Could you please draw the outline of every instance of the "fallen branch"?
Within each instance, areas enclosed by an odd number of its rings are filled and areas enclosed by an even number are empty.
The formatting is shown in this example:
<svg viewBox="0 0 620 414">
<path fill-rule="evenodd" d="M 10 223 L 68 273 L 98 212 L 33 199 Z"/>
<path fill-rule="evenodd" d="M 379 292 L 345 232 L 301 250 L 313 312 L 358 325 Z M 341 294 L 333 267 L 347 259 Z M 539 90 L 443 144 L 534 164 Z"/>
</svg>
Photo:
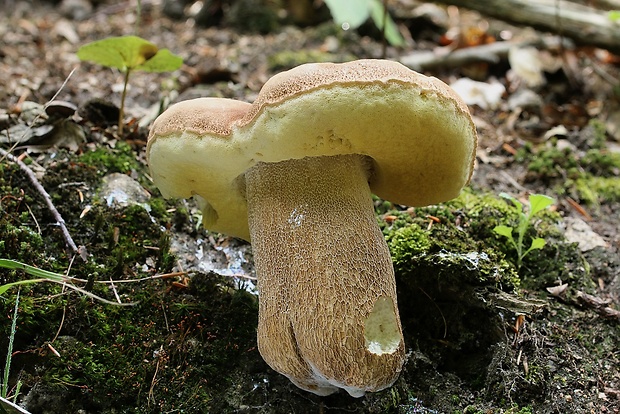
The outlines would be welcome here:
<svg viewBox="0 0 620 414">
<path fill-rule="evenodd" d="M 620 25 L 609 18 L 606 11 L 564 0 L 443 0 L 444 3 L 477 11 L 481 14 L 499 19 L 514 24 L 528 26 L 544 31 L 550 32 L 573 39 L 577 44 L 597 46 L 615 53 L 620 53 Z"/>
<path fill-rule="evenodd" d="M 25 173 L 34 187 L 42 196 L 47 206 L 60 228 L 63 236 L 68 247 L 76 254 L 79 254 L 85 262 L 86 255 L 80 254 L 80 251 L 73 240 L 70 234 L 63 218 L 54 205 L 50 196 L 38 180 L 32 170 L 23 162 L 18 158 L 1 148 L 0 149 L 0 154 L 4 158 L 6 158 L 18 165 L 21 170 Z"/>
<path fill-rule="evenodd" d="M 555 37 L 520 42 L 508 41 L 498 42 L 460 49 L 453 50 L 439 49 L 432 51 L 422 51 L 411 53 L 400 58 L 400 62 L 411 69 L 418 71 L 422 71 L 433 70 L 441 68 L 449 68 L 458 67 L 469 64 L 482 62 L 491 63 L 497 63 L 507 58 L 509 50 L 513 47 L 533 46 L 538 48 L 551 49 L 557 48 L 561 45 L 561 40 Z"/>
<path fill-rule="evenodd" d="M 578 290 L 576 294 L 577 301 L 583 306 L 588 307 L 592 309 L 597 313 L 602 316 L 609 319 L 614 319 L 620 322 L 620 311 L 613 308 L 609 307 L 610 301 L 601 299 L 601 298 L 588 294 Z"/>
</svg>

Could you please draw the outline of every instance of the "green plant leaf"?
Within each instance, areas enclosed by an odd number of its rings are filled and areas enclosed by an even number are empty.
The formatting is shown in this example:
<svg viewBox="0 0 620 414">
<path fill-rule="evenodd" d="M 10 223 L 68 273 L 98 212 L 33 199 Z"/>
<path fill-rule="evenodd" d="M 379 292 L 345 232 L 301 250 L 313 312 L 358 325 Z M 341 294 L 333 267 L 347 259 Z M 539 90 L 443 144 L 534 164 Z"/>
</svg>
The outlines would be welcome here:
<svg viewBox="0 0 620 414">
<path fill-rule="evenodd" d="M 15 403 L 8 400 L 0 397 L 0 414 L 30 414 L 30 412 L 26 410 L 15 404 Z"/>
<path fill-rule="evenodd" d="M 616 22 L 620 21 L 620 10 L 610 10 L 612 11 L 608 11 L 607 15 L 608 19 L 614 22 Z"/>
<path fill-rule="evenodd" d="M 161 49 L 151 58 L 147 60 L 142 64 L 135 67 L 134 69 L 149 72 L 165 72 L 177 70 L 183 65 L 183 59 L 179 56 L 175 55 L 167 49 Z"/>
<path fill-rule="evenodd" d="M 181 66 L 182 62 L 182 58 L 173 54 L 166 49 L 159 50 L 156 45 L 142 38 L 135 36 L 122 36 L 120 37 L 112 37 L 93 42 L 80 47 L 77 53 L 78 58 L 83 61 L 88 61 L 96 63 L 106 67 L 117 68 L 124 72 L 136 69 L 152 72 L 161 72 L 175 70 Z"/>
<path fill-rule="evenodd" d="M 393 46 L 405 46 L 405 41 L 400 32 L 396 24 L 389 14 L 384 16 L 385 8 L 380 0 L 369 0 L 370 12 L 373 21 L 379 30 L 383 30 L 384 17 L 385 17 L 385 32 L 384 30 L 385 39 Z"/>
<path fill-rule="evenodd" d="M 525 257 L 528 253 L 532 251 L 532 250 L 541 249 L 546 245 L 546 241 L 544 239 L 540 238 L 536 238 L 534 239 L 533 239 L 530 248 L 522 254 L 521 258 Z"/>
<path fill-rule="evenodd" d="M 499 225 L 495 227 L 494 227 L 493 231 L 497 234 L 503 236 L 508 237 L 506 238 L 512 239 L 512 235 L 513 229 L 507 226 L 503 225 Z"/>
<path fill-rule="evenodd" d="M 48 271 L 31 266 L 20 262 L 8 259 L 0 259 L 0 267 L 13 270 L 17 269 L 25 271 L 28 274 L 41 278 L 48 279 L 60 282 L 64 282 L 67 279 L 64 275 Z M 2 290 L 0 293 L 2 293 L 6 290 Z M 2 288 L 3 284 L 0 288 Z"/>
<path fill-rule="evenodd" d="M 365 22 L 370 16 L 369 0 L 324 0 L 329 9 L 335 23 L 339 25 L 346 23 L 348 23 L 351 29 L 355 29 Z"/>
<path fill-rule="evenodd" d="M 370 17 L 378 29 L 383 30 L 384 14 L 384 7 L 381 0 L 324 0 L 329 9 L 335 23 L 339 25 L 348 24 L 351 29 L 356 29 Z M 386 27 L 384 32 L 386 40 L 393 46 L 401 46 L 405 44 L 404 40 L 391 16 L 388 14 L 385 18 Z"/>
<path fill-rule="evenodd" d="M 533 239 L 530 247 L 528 250 L 528 252 L 535 249 L 541 249 L 546 245 L 546 241 L 544 239 L 540 238 L 536 238 L 534 239 Z"/>
<path fill-rule="evenodd" d="M 532 194 L 529 196 L 530 212 L 530 217 L 542 210 L 552 205 L 555 201 L 554 199 L 545 195 L 539 194 Z"/>
<path fill-rule="evenodd" d="M 120 37 L 111 37 L 93 42 L 80 47 L 77 53 L 78 58 L 83 61 L 90 61 L 108 67 L 117 68 L 123 71 L 134 68 L 154 56 L 158 51 L 157 46 L 146 40 L 136 36 L 122 36 Z"/>
</svg>

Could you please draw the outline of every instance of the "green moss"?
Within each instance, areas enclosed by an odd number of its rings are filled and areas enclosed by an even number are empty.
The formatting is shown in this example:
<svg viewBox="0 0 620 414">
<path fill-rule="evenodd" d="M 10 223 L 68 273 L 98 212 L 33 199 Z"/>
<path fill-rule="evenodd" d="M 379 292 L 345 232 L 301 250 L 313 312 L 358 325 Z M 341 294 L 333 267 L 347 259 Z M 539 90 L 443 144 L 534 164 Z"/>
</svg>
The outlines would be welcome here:
<svg viewBox="0 0 620 414">
<path fill-rule="evenodd" d="M 556 141 L 552 141 L 549 146 L 532 153 L 529 158 L 528 169 L 530 173 L 534 173 L 536 178 L 544 181 L 548 181 L 566 176 L 573 178 L 577 177 L 581 175 L 580 166 L 575 152 L 570 148 L 559 149 L 556 145 Z"/>
<path fill-rule="evenodd" d="M 17 257 L 28 262 L 37 261 L 37 251 L 43 247 L 43 240 L 40 234 L 36 232 L 33 228 L 23 225 L 17 227 L 9 223 L 3 223 L 4 219 L 0 219 L 0 257 L 8 258 L 9 257 Z"/>
<path fill-rule="evenodd" d="M 567 185 L 573 185 L 574 191 L 576 192 L 575 196 L 583 202 L 589 205 L 597 205 L 601 203 L 620 202 L 620 178 L 614 177 L 586 176 L 587 177 L 568 182 Z"/>
<path fill-rule="evenodd" d="M 589 205 L 597 205 L 602 202 L 614 202 L 620 199 L 620 154 L 606 150 L 606 138 L 604 125 L 600 121 L 594 120 L 579 133 L 583 149 L 572 147 L 558 148 L 558 140 L 551 140 L 543 146 L 535 147 L 530 144 L 522 148 L 518 153 L 516 160 L 527 164 L 528 174 L 528 181 L 541 181 L 547 185 L 555 186 L 558 194 L 566 194 L 577 200 Z"/>
<path fill-rule="evenodd" d="M 176 290 L 166 281 L 116 283 L 115 290 L 123 302 L 138 302 L 137 306 L 119 307 L 101 304 L 51 283 L 41 283 L 22 287 L 15 346 L 20 352 L 13 357 L 12 372 L 21 372 L 24 393 L 59 396 L 59 406 L 71 411 L 110 412 L 111 408 L 121 406 L 138 414 L 166 410 L 206 411 L 221 412 L 228 402 L 213 397 L 230 387 L 235 377 L 244 377 L 258 358 L 255 337 L 257 306 L 255 297 L 233 288 L 230 280 L 197 275 L 187 290 Z M 87 263 L 77 258 L 71 266 L 71 276 L 90 281 L 84 287 L 96 294 L 114 300 L 110 285 L 100 281 L 136 279 L 171 271 L 175 257 L 169 253 L 170 238 L 163 229 L 171 225 L 165 201 L 154 199 L 150 213 L 140 206 L 112 209 L 97 200 L 91 200 L 89 213 L 79 218 L 84 206 L 75 187 L 60 184 L 82 180 L 91 188 L 97 188 L 98 168 L 128 169 L 140 166 L 127 161 L 134 156 L 129 147 L 121 145 L 119 152 L 102 149 L 81 157 L 79 162 L 67 162 L 51 165 L 42 181 L 49 188 L 77 244 L 86 246 L 89 255 Z M 56 254 L 65 251 L 65 244 L 56 227 L 45 224 L 52 219 L 29 184 L 15 167 L 1 165 L 0 187 L 5 194 L 0 219 L 0 255 L 64 274 L 69 265 L 69 257 Z M 9 291 L 0 303 L 2 317 L 9 317 L 15 300 L 14 291 Z M 6 283 L 29 277 L 21 272 L 0 269 L 0 283 Z M 0 336 L 0 349 L 6 349 L 8 333 L 4 324 Z M 48 341 L 61 356 L 51 354 Z M 32 411 L 48 409 L 34 405 Z M 34 216 L 43 231 L 39 234 Z M 11 377 L 11 386 L 18 377 Z M 72 157 L 64 153 L 58 157 Z"/>
<path fill-rule="evenodd" d="M 522 267 L 517 269 L 514 248 L 492 231 L 499 224 L 514 225 L 518 219 L 515 209 L 504 200 L 494 194 L 478 195 L 466 192 L 458 198 L 444 205 L 405 211 L 391 211 L 382 216 L 390 219 L 381 223 L 392 256 L 399 289 L 399 303 L 416 303 L 417 314 L 409 320 L 407 310 L 402 310 L 404 330 L 415 329 L 417 343 L 421 344 L 426 334 L 430 338 L 444 337 L 455 349 L 466 350 L 481 359 L 491 358 L 483 347 L 491 345 L 490 337 L 500 339 L 503 328 L 489 307 L 490 303 L 503 303 L 501 292 L 516 293 L 525 291 L 540 292 L 561 280 L 580 290 L 591 291 L 594 286 L 589 276 L 587 263 L 576 245 L 567 243 L 558 224 L 562 219 L 557 212 L 546 210 L 538 214 L 526 237 L 542 237 L 548 242 L 542 250 L 533 252 L 524 259 Z M 457 361 L 452 361 L 449 352 L 436 357 L 460 373 L 464 366 Z M 485 372 L 468 371 L 471 383 L 485 384 Z M 522 312 L 520 304 L 516 301 L 503 306 Z M 429 215 L 441 217 L 439 222 L 428 220 Z M 533 370 L 530 382 L 540 381 Z M 469 317 L 478 321 L 470 326 Z M 480 328 L 479 323 L 486 324 L 486 328 Z"/>
<path fill-rule="evenodd" d="M 514 405 L 506 411 L 506 414 L 533 414 L 534 412 L 531 406 L 519 407 L 518 405 Z"/>
<path fill-rule="evenodd" d="M 395 229 L 388 237 L 388 246 L 390 250 L 393 261 L 396 265 L 410 264 L 413 258 L 418 255 L 423 254 L 430 248 L 431 243 L 428 236 L 428 232 L 421 230 L 419 226 L 414 223 L 409 226 Z"/>
<path fill-rule="evenodd" d="M 592 137 L 588 139 L 590 147 L 594 149 L 602 149 L 605 147 L 607 136 L 607 130 L 606 126 L 604 122 L 598 119 L 591 119 L 588 124 L 584 132 Z"/>
<path fill-rule="evenodd" d="M 52 337 L 61 319 L 59 304 L 65 306 L 66 312 L 59 337 L 52 345 L 61 357 L 47 353 L 37 361 L 39 375 L 30 371 L 25 378 L 26 389 L 41 381 L 50 389 L 74 396 L 70 399 L 81 401 L 81 408 L 101 412 L 121 406 L 139 413 L 150 413 L 154 404 L 164 410 L 188 410 L 194 412 L 213 409 L 215 413 L 227 405 L 226 401 L 214 397 L 230 386 L 235 375 L 240 375 L 252 367 L 250 360 L 259 361 L 256 348 L 257 301 L 255 297 L 230 285 L 230 281 L 215 276 L 195 275 L 187 292 L 167 292 L 164 282 L 144 284 L 132 292 L 132 299 L 139 302 L 135 307 L 118 307 L 100 304 L 85 298 L 72 295 L 64 298 L 63 304 L 45 301 L 46 314 L 42 314 L 42 306 L 32 302 L 33 297 L 27 295 L 20 308 L 17 346 L 25 346 L 19 340 L 26 332 L 25 324 L 49 323 L 49 329 L 40 330 L 39 347 Z M 27 355 L 14 357 L 14 366 L 18 368 L 32 362 Z M 49 312 L 50 305 L 56 308 L 55 312 Z M 121 289 L 121 294 L 129 293 Z"/>
<path fill-rule="evenodd" d="M 588 173 L 592 175 L 607 177 L 618 177 L 620 174 L 620 153 L 616 153 L 598 149 L 593 149 L 587 151 L 581 160 L 581 165 L 585 166 Z"/>
<path fill-rule="evenodd" d="M 46 245 L 45 234 L 49 233 L 48 228 L 41 225 L 40 221 L 43 217 L 41 210 L 44 205 L 38 194 L 22 189 L 30 183 L 16 165 L 6 164 L 8 165 L 0 165 L 0 191 L 3 195 L 0 205 L 0 257 L 13 259 L 37 266 L 49 262 L 44 253 Z M 7 282 L 7 276 L 16 274 L 5 270 L 0 270 L 0 283 Z"/>
<path fill-rule="evenodd" d="M 135 153 L 130 145 L 123 141 L 117 141 L 115 147 L 111 148 L 106 146 L 102 146 L 93 151 L 87 152 L 78 157 L 78 161 L 88 166 L 92 167 L 102 175 L 116 172 L 125 174 L 138 169 L 140 166 Z"/>
</svg>

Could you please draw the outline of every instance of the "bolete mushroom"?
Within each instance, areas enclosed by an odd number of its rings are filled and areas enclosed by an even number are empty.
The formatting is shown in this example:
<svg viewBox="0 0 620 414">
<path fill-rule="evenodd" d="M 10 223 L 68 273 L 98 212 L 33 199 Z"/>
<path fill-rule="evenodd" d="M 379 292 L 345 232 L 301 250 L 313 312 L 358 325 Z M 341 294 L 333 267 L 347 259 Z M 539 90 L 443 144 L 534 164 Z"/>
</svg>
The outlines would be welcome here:
<svg viewBox="0 0 620 414">
<path fill-rule="evenodd" d="M 341 388 L 356 397 L 391 386 L 399 375 L 406 356 L 397 304 L 395 279 L 389 251 L 374 214 L 371 192 L 396 203 L 413 206 L 429 205 L 455 198 L 472 175 L 477 139 L 476 130 L 466 105 L 447 85 L 437 79 L 418 74 L 397 63 L 384 60 L 362 60 L 340 64 L 306 64 L 272 77 L 264 86 L 253 104 L 221 98 L 202 98 L 176 103 L 157 118 L 150 133 L 147 152 L 153 180 L 165 197 L 197 197 L 203 208 L 203 223 L 206 228 L 251 241 L 258 279 L 259 299 L 258 347 L 266 362 L 300 388 L 325 396 Z"/>
</svg>

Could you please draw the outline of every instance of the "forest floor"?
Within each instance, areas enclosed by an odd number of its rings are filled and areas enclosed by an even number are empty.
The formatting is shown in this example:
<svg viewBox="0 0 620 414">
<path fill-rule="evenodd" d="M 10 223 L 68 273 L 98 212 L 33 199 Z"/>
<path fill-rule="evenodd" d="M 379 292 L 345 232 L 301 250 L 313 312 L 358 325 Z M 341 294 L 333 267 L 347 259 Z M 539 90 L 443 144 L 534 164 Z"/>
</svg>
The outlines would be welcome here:
<svg viewBox="0 0 620 414">
<path fill-rule="evenodd" d="M 322 398 L 301 390 L 266 365 L 256 347 L 257 300 L 250 244 L 201 229 L 200 213 L 191 200 L 164 200 L 150 178 L 145 154 L 148 129 L 164 105 L 202 95 L 253 101 L 264 83 L 274 74 L 306 62 L 382 58 L 382 36 L 369 24 L 346 32 L 319 13 L 309 25 L 284 24 L 285 9 L 243 14 L 250 6 L 225 8 L 212 27 L 200 28 L 189 18 L 174 20 L 165 16 L 159 3 L 143 2 L 139 20 L 135 3 L 65 1 L 63 7 L 47 2 L 13 0 L 0 19 L 0 148 L 13 156 L 0 156 L 0 263 L 18 263 L 76 278 L 64 283 L 37 282 L 15 286 L 1 293 L 0 356 L 10 349 L 10 365 L 3 365 L 3 395 L 32 413 L 324 413 L 620 413 L 620 58 L 595 47 L 521 48 L 525 70 L 503 56 L 493 64 L 476 62 L 424 72 L 452 84 L 463 77 L 481 82 L 458 90 L 473 99 L 486 96 L 470 106 L 480 138 L 473 181 L 458 199 L 436 206 L 411 209 L 376 200 L 377 217 L 393 255 L 407 355 L 404 371 L 392 388 L 357 399 L 341 393 Z M 403 48 L 387 47 L 386 59 L 399 60 L 415 51 L 438 51 L 527 38 L 549 39 L 555 36 L 515 27 L 467 11 L 402 1 L 394 16 L 409 36 Z M 168 73 L 132 73 L 127 94 L 124 134 L 115 127 L 124 77 L 119 71 L 80 61 L 75 54 L 81 45 L 110 36 L 138 35 L 184 58 L 182 69 Z M 547 245 L 530 253 L 518 267 L 514 249 L 492 229 L 499 224 L 515 226 L 520 214 L 501 193 L 510 194 L 527 206 L 528 194 L 546 194 L 556 202 L 534 218 L 525 238 L 542 237 Z M 79 250 L 74 251 L 26 169 L 43 185 Z M 0 286 L 41 276 L 19 264 L 18 269 L 0 268 Z"/>
</svg>

